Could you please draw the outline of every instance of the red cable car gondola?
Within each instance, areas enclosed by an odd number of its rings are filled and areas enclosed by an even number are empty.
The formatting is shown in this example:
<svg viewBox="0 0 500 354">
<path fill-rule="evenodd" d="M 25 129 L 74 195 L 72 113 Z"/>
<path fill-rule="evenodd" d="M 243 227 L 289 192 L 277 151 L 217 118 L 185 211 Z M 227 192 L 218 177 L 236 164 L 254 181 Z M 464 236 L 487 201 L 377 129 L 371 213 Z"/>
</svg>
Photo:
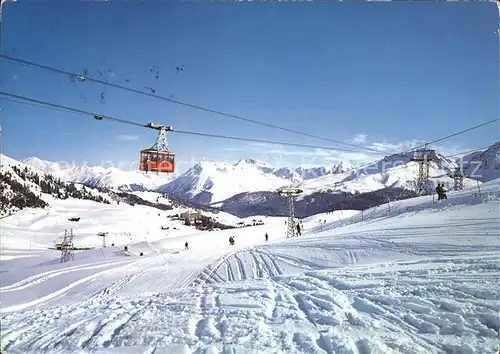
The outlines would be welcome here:
<svg viewBox="0 0 500 354">
<path fill-rule="evenodd" d="M 150 123 L 145 126 L 159 131 L 157 139 L 154 145 L 150 148 L 141 150 L 140 157 L 139 169 L 146 172 L 150 171 L 155 172 L 171 173 L 175 172 L 175 154 L 168 149 L 167 138 L 166 132 L 173 130 L 171 126 L 160 126 Z"/>
</svg>

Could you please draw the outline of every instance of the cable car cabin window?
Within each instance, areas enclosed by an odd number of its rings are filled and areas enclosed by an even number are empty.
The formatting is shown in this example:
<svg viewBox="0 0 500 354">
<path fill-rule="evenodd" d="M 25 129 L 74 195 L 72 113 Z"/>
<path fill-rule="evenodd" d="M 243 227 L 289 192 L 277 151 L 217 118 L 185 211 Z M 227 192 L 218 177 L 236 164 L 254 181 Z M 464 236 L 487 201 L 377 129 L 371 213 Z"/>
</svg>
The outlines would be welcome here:
<svg viewBox="0 0 500 354">
<path fill-rule="evenodd" d="M 141 155 L 141 161 L 144 163 L 148 161 L 155 162 L 174 162 L 174 154 L 170 152 L 161 152 L 159 153 L 155 152 L 151 152 L 147 151 L 149 152 L 142 152 Z"/>
<path fill-rule="evenodd" d="M 168 151 L 160 151 L 160 152 L 153 150 L 142 150 L 141 153 L 141 161 L 140 170 L 145 171 L 160 172 L 164 172 L 171 173 L 175 171 L 175 161 L 174 154 Z"/>
</svg>

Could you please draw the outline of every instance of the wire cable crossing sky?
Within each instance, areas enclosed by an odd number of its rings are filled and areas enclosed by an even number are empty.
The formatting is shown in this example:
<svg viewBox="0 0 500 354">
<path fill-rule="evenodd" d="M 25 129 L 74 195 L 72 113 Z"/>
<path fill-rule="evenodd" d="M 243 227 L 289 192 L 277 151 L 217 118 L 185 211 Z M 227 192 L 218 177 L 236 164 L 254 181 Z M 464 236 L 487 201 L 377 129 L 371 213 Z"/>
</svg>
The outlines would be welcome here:
<svg viewBox="0 0 500 354">
<path fill-rule="evenodd" d="M 91 116 L 97 119 L 105 119 L 124 124 L 129 124 L 138 127 L 151 129 L 147 124 L 143 124 L 126 119 L 108 116 L 103 115 L 74 108 L 37 100 L 4 92 L 0 92 L 0 95 L 22 100 L 51 108 L 65 110 L 69 112 Z M 338 150 L 338 148 L 317 146 L 291 143 L 287 142 L 281 142 L 249 139 L 240 137 L 225 136 L 221 135 L 187 131 L 177 130 L 174 129 L 170 132 L 199 136 L 205 136 L 215 138 L 229 139 L 245 141 L 252 141 L 261 142 L 269 144 L 276 144 L 314 148 L 318 148 L 326 150 Z M 431 144 L 442 141 L 460 135 L 496 122 L 500 120 L 500 118 L 497 118 L 462 130 L 436 139 L 414 147 L 409 149 L 404 150 L 392 155 L 403 154 L 419 148 L 426 147 Z M 368 166 L 377 162 L 379 160 L 376 160 L 366 165 Z M 478 149 L 473 150 L 467 151 L 464 153 L 480 150 Z"/>
<path fill-rule="evenodd" d="M 79 109 L 42 101 L 5 92 L 0 92 L 0 95 L 22 100 L 39 105 L 75 113 L 77 113 L 91 116 L 95 118 L 104 119 L 120 123 L 127 124 L 143 128 L 151 129 L 145 124 L 143 124 L 129 120 L 86 111 Z M 236 140 L 242 141 L 259 142 L 269 144 L 273 144 L 321 149 L 328 150 L 353 152 L 353 150 L 348 150 L 339 148 L 314 145 L 310 145 L 286 142 L 254 139 L 247 138 L 204 133 L 198 132 L 179 130 L 174 129 L 170 132 L 175 133 L 202 136 L 216 138 Z M 382 150 L 377 152 L 378 155 L 383 154 Z M 375 152 L 367 152 L 372 154 Z"/>
<path fill-rule="evenodd" d="M 490 145 L 498 140 L 498 129 L 476 129 L 441 140 L 434 137 L 447 137 L 450 131 L 477 126 L 498 117 L 499 47 L 498 10 L 494 3 L 482 2 L 302 3 L 206 4 L 173 2 L 149 4 L 72 3 L 72 7 L 59 5 L 17 2 L 3 6 L 1 67 L 3 92 L 112 117 L 136 117 L 136 121 L 170 125 L 177 129 L 169 137 L 169 145 L 180 160 L 237 162 L 242 158 L 275 159 L 284 166 L 348 164 L 361 165 L 377 158 L 421 146 L 427 141 L 446 156 Z M 152 135 L 129 124 L 88 124 L 83 120 L 67 119 L 65 109 L 42 110 L 40 106 L 2 100 L 4 152 L 19 160 L 36 154 L 47 160 L 97 161 L 130 158 L 152 143 Z"/>
<path fill-rule="evenodd" d="M 113 87 L 114 88 L 125 90 L 135 93 L 159 99 L 172 103 L 178 104 L 192 108 L 220 115 L 261 125 L 271 128 L 278 129 L 289 132 L 336 143 L 367 150 L 377 152 L 377 150 L 355 144 L 347 143 L 311 134 L 301 131 L 291 129 L 242 117 L 232 114 L 180 101 L 154 94 L 126 87 L 101 80 L 84 75 L 80 75 L 62 70 L 35 63 L 5 55 L 0 54 L 2 58 L 26 65 L 34 66 L 46 70 L 57 73 L 68 75 L 77 79 L 82 82 L 89 81 Z"/>
</svg>

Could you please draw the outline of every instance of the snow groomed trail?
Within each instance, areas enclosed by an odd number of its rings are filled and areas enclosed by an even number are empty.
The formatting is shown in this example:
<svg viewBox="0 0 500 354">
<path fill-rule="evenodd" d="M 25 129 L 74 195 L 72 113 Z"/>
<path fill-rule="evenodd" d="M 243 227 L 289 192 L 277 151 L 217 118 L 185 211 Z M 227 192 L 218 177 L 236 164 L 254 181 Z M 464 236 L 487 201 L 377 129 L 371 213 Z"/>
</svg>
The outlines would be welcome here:
<svg viewBox="0 0 500 354">
<path fill-rule="evenodd" d="M 77 265 L 72 268 L 53 270 L 17 280 L 13 274 L 8 285 L 2 280 L 1 344 L 7 353 L 332 353 L 494 353 L 497 349 L 500 330 L 499 317 L 500 241 L 498 237 L 500 189 L 498 181 L 482 185 L 482 196 L 474 196 L 474 191 L 450 193 L 447 201 L 436 205 L 423 197 L 401 202 L 389 212 L 380 207 L 362 221 L 357 214 L 346 220 L 327 223 L 321 232 L 314 223 L 304 223 L 307 233 L 299 239 L 277 239 L 272 236 L 282 231 L 282 227 L 271 232 L 271 242 L 262 242 L 262 229 L 257 231 L 253 241 L 236 236 L 238 248 L 218 247 L 160 254 L 147 257 L 109 257 L 107 263 Z M 60 294 L 56 294 L 60 286 L 49 283 L 57 278 L 64 279 L 73 287 Z M 46 294 L 37 298 L 29 291 L 42 286 Z M 221 232 L 224 241 L 229 233 Z"/>
</svg>

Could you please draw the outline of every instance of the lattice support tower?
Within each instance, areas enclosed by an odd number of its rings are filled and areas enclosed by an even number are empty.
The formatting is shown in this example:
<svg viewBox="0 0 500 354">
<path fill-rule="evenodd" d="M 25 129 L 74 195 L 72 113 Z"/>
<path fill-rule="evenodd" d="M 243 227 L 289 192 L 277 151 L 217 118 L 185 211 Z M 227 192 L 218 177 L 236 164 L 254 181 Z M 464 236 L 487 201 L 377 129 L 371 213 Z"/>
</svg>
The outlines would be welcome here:
<svg viewBox="0 0 500 354">
<path fill-rule="evenodd" d="M 169 131 L 173 131 L 173 127 L 171 126 L 157 125 L 153 123 L 148 123 L 146 126 L 150 128 L 158 130 L 158 134 L 157 139 L 154 145 L 150 148 L 151 150 L 162 151 L 168 151 L 168 147 L 167 132 Z"/>
<path fill-rule="evenodd" d="M 428 190 L 429 171 L 429 167 L 430 163 L 433 159 L 434 154 L 434 150 L 430 150 L 426 148 L 422 149 L 424 150 L 419 150 L 415 151 L 411 161 L 417 162 L 419 164 L 419 168 L 416 186 L 416 190 L 417 194 L 421 195 L 425 194 Z"/>
<path fill-rule="evenodd" d="M 281 188 L 277 190 L 278 195 L 285 196 L 288 198 L 288 206 L 289 212 L 287 224 L 287 238 L 295 237 L 297 234 L 295 219 L 294 198 L 303 192 L 303 190 L 296 188 Z"/>
<path fill-rule="evenodd" d="M 66 228 L 63 241 L 61 245 L 61 263 L 69 261 L 71 259 L 75 260 L 74 259 L 74 250 L 73 237 L 74 239 L 73 229 L 67 230 Z"/>
<path fill-rule="evenodd" d="M 460 169 L 456 169 L 450 176 L 454 181 L 454 190 L 463 190 L 464 186 L 464 176 L 463 172 Z"/>
</svg>

